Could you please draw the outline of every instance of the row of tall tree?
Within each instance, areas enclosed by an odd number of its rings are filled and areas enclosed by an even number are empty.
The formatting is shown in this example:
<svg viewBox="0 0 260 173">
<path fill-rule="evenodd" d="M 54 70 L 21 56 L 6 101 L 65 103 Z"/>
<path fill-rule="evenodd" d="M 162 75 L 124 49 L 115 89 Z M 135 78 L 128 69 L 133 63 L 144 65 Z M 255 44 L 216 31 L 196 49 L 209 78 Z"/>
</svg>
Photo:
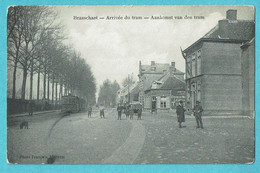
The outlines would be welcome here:
<svg viewBox="0 0 260 173">
<path fill-rule="evenodd" d="M 13 6 L 8 9 L 7 24 L 7 34 L 8 46 L 7 55 L 8 65 L 13 66 L 12 93 L 12 98 L 16 99 L 16 78 L 18 69 L 22 69 L 22 74 L 21 99 L 25 100 L 27 79 L 29 77 L 30 94 L 29 95 L 30 101 L 33 97 L 33 90 L 35 89 L 33 84 L 34 76 L 37 76 L 37 85 L 36 89 L 37 93 L 37 100 L 41 99 L 40 96 L 40 85 L 43 85 L 43 92 L 42 99 L 50 100 L 50 89 L 52 90 L 52 101 L 59 96 L 70 93 L 77 95 L 84 96 L 95 101 L 96 86 L 94 77 L 89 66 L 82 57 L 69 46 L 64 44 L 65 36 L 61 24 L 57 23 L 57 13 L 51 7 L 43 6 Z M 40 79 L 42 75 L 44 79 Z M 50 84 L 52 84 L 51 89 Z"/>
<path fill-rule="evenodd" d="M 117 92 L 120 88 L 120 86 L 117 82 L 117 81 L 112 82 L 108 79 L 106 79 L 100 87 L 99 91 L 98 100 L 98 104 L 102 104 L 104 106 L 116 106 Z"/>
</svg>

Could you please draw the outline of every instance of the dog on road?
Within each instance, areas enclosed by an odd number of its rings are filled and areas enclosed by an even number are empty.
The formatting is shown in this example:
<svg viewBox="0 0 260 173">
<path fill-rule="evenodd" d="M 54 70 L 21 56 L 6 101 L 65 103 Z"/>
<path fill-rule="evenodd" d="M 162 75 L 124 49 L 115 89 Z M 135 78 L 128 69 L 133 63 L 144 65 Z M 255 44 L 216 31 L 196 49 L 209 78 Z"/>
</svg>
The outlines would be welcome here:
<svg viewBox="0 0 260 173">
<path fill-rule="evenodd" d="M 20 125 L 20 129 L 28 129 L 28 121 L 23 121 Z"/>
</svg>

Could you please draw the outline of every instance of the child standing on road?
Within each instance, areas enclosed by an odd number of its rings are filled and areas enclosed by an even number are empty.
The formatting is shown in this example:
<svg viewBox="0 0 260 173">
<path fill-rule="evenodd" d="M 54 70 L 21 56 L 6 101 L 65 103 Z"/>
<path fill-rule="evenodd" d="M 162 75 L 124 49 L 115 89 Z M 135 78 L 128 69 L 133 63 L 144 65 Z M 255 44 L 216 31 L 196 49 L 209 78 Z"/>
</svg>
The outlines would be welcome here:
<svg viewBox="0 0 260 173">
<path fill-rule="evenodd" d="M 138 120 L 141 120 L 142 111 L 141 107 L 138 111 Z"/>
<path fill-rule="evenodd" d="M 127 105 L 125 109 L 125 112 L 126 118 L 129 118 L 129 105 Z"/>
<path fill-rule="evenodd" d="M 100 116 L 101 118 L 105 118 L 104 115 L 104 108 L 102 104 L 101 103 L 100 110 Z"/>
<path fill-rule="evenodd" d="M 121 120 L 122 109 L 122 105 L 121 107 L 119 103 L 117 108 L 118 114 L 118 120 Z"/>
<path fill-rule="evenodd" d="M 92 107 L 90 105 L 88 108 L 88 117 L 91 118 L 92 111 Z"/>
<path fill-rule="evenodd" d="M 133 119 L 134 111 L 132 107 L 130 107 L 129 110 L 130 119 Z"/>
<path fill-rule="evenodd" d="M 34 115 L 33 114 L 34 106 L 34 102 L 31 100 L 30 99 L 28 106 L 29 117 L 30 116 Z"/>
</svg>

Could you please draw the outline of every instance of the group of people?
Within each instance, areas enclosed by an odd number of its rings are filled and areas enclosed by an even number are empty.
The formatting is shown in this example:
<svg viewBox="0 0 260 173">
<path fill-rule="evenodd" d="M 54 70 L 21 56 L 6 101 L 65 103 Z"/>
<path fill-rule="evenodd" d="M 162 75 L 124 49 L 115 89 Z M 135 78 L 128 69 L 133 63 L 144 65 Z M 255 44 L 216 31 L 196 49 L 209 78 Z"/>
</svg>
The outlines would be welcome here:
<svg viewBox="0 0 260 173">
<path fill-rule="evenodd" d="M 203 109 L 202 106 L 201 106 L 199 101 L 196 101 L 196 105 L 194 107 L 192 111 L 193 111 L 193 114 L 195 117 L 197 125 L 197 128 L 199 128 L 203 129 L 202 116 Z M 183 104 L 183 101 L 180 101 L 178 106 L 176 107 L 177 119 L 179 124 L 179 128 L 182 128 L 182 123 L 185 122 L 185 111 L 186 111 Z"/>
<path fill-rule="evenodd" d="M 101 118 L 105 118 L 104 107 L 101 103 L 101 106 L 99 106 L 100 114 L 100 116 Z M 92 106 L 88 106 L 87 110 L 88 112 L 88 118 L 91 118 L 92 112 Z"/>
<path fill-rule="evenodd" d="M 133 117 L 136 111 L 138 116 L 137 120 L 141 120 L 142 110 L 143 109 L 139 109 L 135 110 L 131 105 L 125 105 L 125 106 L 118 104 L 117 108 L 118 116 L 118 120 L 121 120 L 122 113 L 124 112 L 126 116 L 126 118 L 129 118 L 130 115 L 130 119 L 133 119 Z"/>
<path fill-rule="evenodd" d="M 122 113 L 125 113 L 127 119 L 128 118 L 133 119 L 134 114 L 137 113 L 138 117 L 138 118 L 136 119 L 141 120 L 142 113 L 142 109 L 138 109 L 136 110 L 130 105 L 125 105 L 125 106 L 118 104 L 117 108 L 118 116 L 118 120 L 121 120 Z M 203 109 L 199 101 L 196 101 L 196 104 L 193 109 L 193 114 L 195 117 L 197 125 L 197 128 L 201 128 L 203 129 L 202 115 Z M 184 107 L 183 101 L 180 101 L 178 106 L 176 107 L 177 119 L 179 124 L 179 128 L 183 128 L 182 123 L 185 122 L 185 113 L 186 109 Z M 101 118 L 105 118 L 104 110 L 104 106 L 102 104 L 100 107 L 99 105 L 100 115 Z M 92 111 L 92 107 L 90 105 L 88 108 L 88 117 L 91 118 Z"/>
<path fill-rule="evenodd" d="M 141 120 L 142 110 L 142 109 L 135 110 L 131 105 L 127 105 L 125 106 L 118 104 L 117 108 L 118 116 L 118 120 L 121 120 L 122 113 L 125 113 L 127 119 L 128 118 L 133 119 L 133 117 L 135 113 L 136 112 L 137 112 L 138 118 L 136 119 Z M 101 118 L 105 118 L 104 107 L 101 103 L 101 106 L 99 106 L 100 116 Z M 89 105 L 87 110 L 88 112 L 88 118 L 91 118 L 92 112 L 92 107 L 90 106 Z"/>
</svg>

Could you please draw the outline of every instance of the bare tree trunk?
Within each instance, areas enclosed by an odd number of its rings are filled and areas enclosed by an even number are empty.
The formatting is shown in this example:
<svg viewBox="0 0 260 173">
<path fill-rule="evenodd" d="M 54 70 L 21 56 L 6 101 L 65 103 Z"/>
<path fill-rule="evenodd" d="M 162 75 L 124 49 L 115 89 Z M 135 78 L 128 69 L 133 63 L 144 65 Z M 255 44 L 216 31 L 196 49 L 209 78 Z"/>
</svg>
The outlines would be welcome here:
<svg viewBox="0 0 260 173">
<path fill-rule="evenodd" d="M 38 71 L 37 87 L 37 101 L 39 101 L 39 97 L 40 83 L 40 68 Z"/>
<path fill-rule="evenodd" d="M 65 91 L 65 95 L 67 95 L 67 87 L 65 82 L 64 87 Z"/>
<path fill-rule="evenodd" d="M 57 96 L 58 93 L 57 88 L 58 90 L 58 85 L 57 87 L 58 83 L 57 81 L 56 83 L 55 92 L 56 90 L 55 97 L 55 105 L 57 104 L 58 94 Z"/>
<path fill-rule="evenodd" d="M 30 79 L 30 100 L 32 100 L 33 90 L 33 62 L 31 63 L 32 67 L 31 65 Z"/>
<path fill-rule="evenodd" d="M 54 75 L 53 73 L 52 82 L 52 103 L 54 103 Z"/>
<path fill-rule="evenodd" d="M 61 80 L 60 79 L 60 84 L 59 97 L 59 103 L 61 103 L 61 99 L 63 92 L 62 94 L 63 90 L 63 85 Z"/>
<path fill-rule="evenodd" d="M 13 75 L 13 86 L 12 95 L 12 99 L 15 99 L 16 89 L 16 77 L 17 65 L 18 61 L 15 61 Z"/>
<path fill-rule="evenodd" d="M 26 60 L 24 65 L 23 68 L 23 75 L 22 90 L 21 99 L 24 100 L 25 100 L 26 87 L 27 73 L 28 75 L 27 71 L 28 69 L 27 64 L 28 66 L 27 61 L 29 59 L 27 55 L 28 55 L 28 44 L 30 43 L 26 42 L 25 45 L 25 56 L 26 54 L 25 60 Z"/>
<path fill-rule="evenodd" d="M 46 68 L 45 66 L 44 73 L 44 79 L 43 86 L 44 84 L 43 89 L 44 87 L 43 95 L 43 99 L 47 98 L 46 97 Z"/>
<path fill-rule="evenodd" d="M 31 66 L 30 79 L 30 100 L 34 99 L 33 98 L 33 80 L 34 66 L 34 62 L 32 58 L 31 62 Z"/>
<path fill-rule="evenodd" d="M 49 88 L 50 80 L 49 75 L 48 73 L 47 82 L 47 100 L 49 104 Z"/>
<path fill-rule="evenodd" d="M 23 75 L 22 88 L 21 99 L 24 100 L 25 100 L 25 91 L 26 93 L 25 89 L 26 91 L 26 87 L 27 73 L 27 69 L 25 68 L 23 68 Z"/>
</svg>

